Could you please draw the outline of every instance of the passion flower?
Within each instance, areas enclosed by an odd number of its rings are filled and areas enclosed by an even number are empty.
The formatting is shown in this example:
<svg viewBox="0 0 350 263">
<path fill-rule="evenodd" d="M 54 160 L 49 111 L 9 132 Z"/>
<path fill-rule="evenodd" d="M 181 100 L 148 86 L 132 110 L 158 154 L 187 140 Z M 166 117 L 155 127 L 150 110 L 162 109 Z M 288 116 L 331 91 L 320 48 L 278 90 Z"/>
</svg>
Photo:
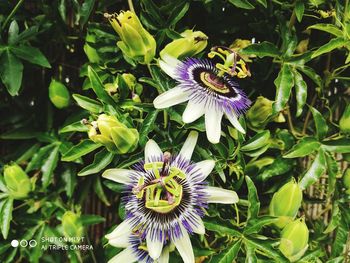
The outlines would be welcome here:
<svg viewBox="0 0 350 263">
<path fill-rule="evenodd" d="M 177 248 L 185 263 L 194 262 L 194 256 L 189 235 L 193 233 L 204 234 L 205 228 L 201 218 L 203 217 L 208 203 L 219 203 L 230 204 L 238 202 L 238 196 L 234 191 L 208 186 L 204 181 L 214 167 L 215 163 L 212 159 L 193 164 L 190 160 L 198 138 L 198 132 L 191 132 L 178 155 L 172 155 L 168 152 L 163 153 L 157 144 L 152 140 L 148 141 L 145 148 L 145 159 L 139 162 L 133 170 L 119 169 L 110 169 L 105 171 L 102 176 L 113 181 L 124 184 L 126 195 L 123 199 L 126 212 L 126 220 L 106 236 L 110 244 L 116 246 L 128 247 L 127 253 L 133 251 L 133 257 L 144 263 L 144 258 L 137 252 L 130 250 L 129 241 L 130 236 L 137 235 L 145 245 L 144 247 L 150 257 L 155 260 L 161 257 L 163 249 L 166 244 L 173 244 Z"/>
<path fill-rule="evenodd" d="M 274 194 L 269 207 L 270 211 L 270 215 L 279 217 L 279 220 L 275 224 L 277 227 L 282 228 L 293 220 L 297 214 L 299 209 L 301 205 L 302 197 L 302 191 L 298 184 L 293 180 L 282 186 L 275 194 Z"/>
<path fill-rule="evenodd" d="M 245 131 L 239 122 L 237 118 L 248 109 L 251 103 L 244 92 L 240 89 L 238 84 L 233 80 L 233 76 L 244 77 L 250 74 L 246 67 L 236 54 L 229 51 L 220 53 L 212 51 L 209 56 L 212 57 L 216 54 L 224 60 L 225 64 L 215 63 L 208 59 L 188 58 L 182 61 L 166 55 L 159 62 L 160 67 L 170 76 L 178 82 L 177 86 L 159 95 L 154 101 L 154 107 L 162 109 L 187 101 L 189 101 L 181 119 L 186 123 L 190 123 L 205 115 L 205 123 L 207 138 L 212 143 L 219 143 L 221 132 L 221 121 L 224 114 L 227 117 L 233 126 L 243 134 Z M 242 66 L 237 65 L 239 61 Z M 222 53 L 225 53 L 226 59 Z"/>
</svg>

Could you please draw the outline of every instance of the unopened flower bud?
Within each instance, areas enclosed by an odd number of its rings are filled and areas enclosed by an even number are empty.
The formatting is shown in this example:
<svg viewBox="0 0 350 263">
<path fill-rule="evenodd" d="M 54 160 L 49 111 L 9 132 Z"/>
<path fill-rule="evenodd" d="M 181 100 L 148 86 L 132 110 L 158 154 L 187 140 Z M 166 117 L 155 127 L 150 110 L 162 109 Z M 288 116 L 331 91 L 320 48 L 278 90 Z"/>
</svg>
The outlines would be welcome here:
<svg viewBox="0 0 350 263">
<path fill-rule="evenodd" d="M 127 127 L 116 118 L 105 114 L 101 114 L 96 121 L 92 122 L 88 134 L 91 140 L 97 143 L 103 144 L 109 151 L 123 154 L 131 151 L 135 149 L 137 145 L 139 138 L 138 130 Z"/>
<path fill-rule="evenodd" d="M 27 197 L 32 188 L 31 186 L 31 182 L 28 176 L 19 165 L 18 165 L 14 163 L 13 164 L 5 166 L 4 171 L 4 180 L 6 185 L 9 190 L 11 196 L 16 199 L 21 199 Z"/>
<path fill-rule="evenodd" d="M 127 57 L 134 60 L 139 63 L 143 64 L 147 64 L 151 62 L 155 55 L 156 47 L 156 43 L 154 38 L 149 32 L 145 30 L 135 13 L 128 11 L 123 11 L 118 14 L 109 15 L 105 13 L 105 15 L 109 20 L 112 26 L 117 33 L 121 39 L 121 41 L 117 42 L 118 46 Z"/>
<path fill-rule="evenodd" d="M 302 197 L 302 191 L 298 184 L 293 180 L 282 186 L 275 194 L 274 194 L 270 204 L 269 211 L 270 209 L 270 215 L 273 216 L 279 217 L 279 220 L 275 224 L 277 227 L 282 228 L 289 223 L 294 219 L 301 205 Z"/>
<path fill-rule="evenodd" d="M 176 39 L 171 42 L 164 47 L 160 52 L 161 59 L 166 54 L 176 58 L 180 58 L 191 57 L 199 53 L 204 50 L 207 45 L 207 41 L 208 37 L 201 31 L 186 30 L 181 34 L 182 38 Z"/>
<path fill-rule="evenodd" d="M 78 243 L 79 241 L 80 240 L 76 237 L 82 237 L 84 233 L 84 228 L 80 218 L 79 215 L 71 211 L 67 211 L 63 214 L 62 219 L 62 228 L 64 236 L 70 238 L 74 238 L 71 240 L 76 241 L 73 243 Z"/>
<path fill-rule="evenodd" d="M 347 168 L 344 173 L 343 176 L 343 182 L 344 186 L 346 189 L 346 193 L 350 195 L 350 168 Z"/>
<path fill-rule="evenodd" d="M 279 247 L 279 249 L 285 257 L 287 257 L 292 263 L 300 259 L 306 251 L 308 247 L 309 231 L 305 223 L 304 218 L 300 218 L 290 223 L 282 230 L 281 237 L 281 241 Z"/>
<path fill-rule="evenodd" d="M 348 105 L 347 105 L 339 122 L 339 127 L 341 132 L 348 134 L 350 134 L 350 104 Z"/>
<path fill-rule="evenodd" d="M 49 96 L 50 100 L 55 107 L 60 109 L 64 108 L 68 106 L 70 101 L 70 94 L 68 90 L 64 84 L 60 82 L 53 79 L 52 80 L 49 86 Z"/>
<path fill-rule="evenodd" d="M 246 115 L 248 125 L 254 129 L 264 129 L 268 121 L 270 116 L 272 115 L 273 109 L 272 110 L 273 101 L 270 100 L 260 95 L 252 106 L 248 111 Z"/>
</svg>

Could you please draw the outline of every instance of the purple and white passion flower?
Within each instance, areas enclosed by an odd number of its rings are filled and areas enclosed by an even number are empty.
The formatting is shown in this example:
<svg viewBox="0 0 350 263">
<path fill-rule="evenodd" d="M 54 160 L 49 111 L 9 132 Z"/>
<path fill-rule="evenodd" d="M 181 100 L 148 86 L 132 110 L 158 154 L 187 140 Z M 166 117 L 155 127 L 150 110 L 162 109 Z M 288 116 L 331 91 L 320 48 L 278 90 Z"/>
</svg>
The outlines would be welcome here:
<svg viewBox="0 0 350 263">
<path fill-rule="evenodd" d="M 177 86 L 159 95 L 154 101 L 155 108 L 163 109 L 183 102 L 188 101 L 187 106 L 182 116 L 184 123 L 190 123 L 205 115 L 205 123 L 207 138 L 212 143 L 219 143 L 221 132 L 221 121 L 224 114 L 234 127 L 243 134 L 245 131 L 239 122 L 237 118 L 249 108 L 251 102 L 233 79 L 233 74 L 239 69 L 237 76 L 240 77 L 242 72 L 236 61 L 236 53 L 232 53 L 225 58 L 221 54 L 221 58 L 225 59 L 225 64 L 215 64 L 209 59 L 188 58 L 184 61 L 180 61 L 170 56 L 163 56 L 162 60 L 159 60 L 159 64 L 163 71 L 178 82 Z"/>
<path fill-rule="evenodd" d="M 205 180 L 215 166 L 215 161 L 207 160 L 195 163 L 190 160 L 198 138 L 198 132 L 191 131 L 179 154 L 175 155 L 162 151 L 155 141 L 149 139 L 145 148 L 145 159 L 135 165 L 134 170 L 120 169 L 110 169 L 103 172 L 103 177 L 125 185 L 125 195 L 123 199 L 126 212 L 126 219 L 106 237 L 111 245 L 118 247 L 128 247 L 122 252 L 124 256 L 130 255 L 130 260 L 142 262 L 151 262 L 167 258 L 168 246 L 175 246 L 185 263 L 195 263 L 194 256 L 189 235 L 193 233 L 204 234 L 205 230 L 202 218 L 209 203 L 233 204 L 239 201 L 236 192 L 215 187 L 208 186 Z M 130 246 L 130 236 L 139 236 L 140 242 L 145 244 L 136 248 L 143 248 L 144 254 Z"/>
</svg>

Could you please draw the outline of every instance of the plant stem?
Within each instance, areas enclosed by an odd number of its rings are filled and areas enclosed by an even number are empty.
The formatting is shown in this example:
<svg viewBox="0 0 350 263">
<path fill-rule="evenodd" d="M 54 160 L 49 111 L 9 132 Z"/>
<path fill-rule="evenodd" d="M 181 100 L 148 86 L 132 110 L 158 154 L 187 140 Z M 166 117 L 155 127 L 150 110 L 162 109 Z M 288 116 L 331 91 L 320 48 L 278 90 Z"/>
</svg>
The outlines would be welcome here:
<svg viewBox="0 0 350 263">
<path fill-rule="evenodd" d="M 130 11 L 133 11 L 131 12 L 135 13 L 135 11 L 132 0 L 128 0 L 128 3 Z"/>
<path fill-rule="evenodd" d="M 19 0 L 18 2 L 11 12 L 7 17 L 2 26 L 0 31 L 2 32 L 3 31 L 10 20 L 14 15 L 17 11 L 24 1 L 25 0 Z"/>
</svg>

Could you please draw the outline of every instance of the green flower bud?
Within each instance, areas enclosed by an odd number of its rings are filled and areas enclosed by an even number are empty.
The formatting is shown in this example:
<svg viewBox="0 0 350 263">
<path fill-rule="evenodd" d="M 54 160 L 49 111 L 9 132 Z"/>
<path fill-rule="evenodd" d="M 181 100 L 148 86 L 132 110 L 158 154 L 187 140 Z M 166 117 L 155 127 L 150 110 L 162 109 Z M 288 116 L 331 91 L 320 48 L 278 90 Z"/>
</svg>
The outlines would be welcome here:
<svg viewBox="0 0 350 263">
<path fill-rule="evenodd" d="M 304 221 L 304 218 L 300 218 L 290 223 L 282 230 L 281 237 L 281 241 L 279 247 L 279 249 L 285 257 L 287 257 L 292 263 L 300 259 L 306 251 L 308 247 L 309 231 Z"/>
<path fill-rule="evenodd" d="M 31 186 L 31 182 L 28 176 L 23 170 L 21 167 L 14 163 L 13 164 L 5 166 L 4 171 L 4 180 L 6 185 L 9 190 L 11 196 L 16 199 L 21 199 L 27 197 L 32 188 Z"/>
<path fill-rule="evenodd" d="M 118 119 L 112 116 L 109 116 L 105 114 L 101 114 L 96 121 L 92 122 L 88 134 L 91 140 L 97 143 L 103 144 L 109 151 L 123 154 L 129 152 L 133 151 L 136 147 L 139 139 L 139 135 L 137 130 L 126 127 L 125 125 L 118 121 Z"/>
<path fill-rule="evenodd" d="M 256 129 L 264 129 L 268 121 L 270 116 L 272 115 L 273 109 L 272 110 L 273 101 L 270 100 L 260 95 L 252 106 L 248 111 L 246 115 L 247 121 L 247 123 L 251 128 Z"/>
<path fill-rule="evenodd" d="M 347 194 L 350 194 L 350 168 L 347 168 L 344 173 L 343 176 L 343 182 L 344 186 L 347 190 L 346 191 Z"/>
<path fill-rule="evenodd" d="M 339 127 L 341 132 L 348 134 L 350 134 L 350 104 L 348 105 L 347 105 L 341 118 L 339 122 Z"/>
<path fill-rule="evenodd" d="M 204 50 L 207 45 L 207 41 L 208 37 L 201 31 L 186 30 L 181 34 L 182 38 L 177 39 L 166 45 L 163 50 L 160 51 L 160 55 L 162 58 L 166 54 L 171 56 L 177 58 L 191 57 L 199 53 Z"/>
<path fill-rule="evenodd" d="M 84 233 L 84 228 L 83 226 L 80 218 L 79 215 L 71 211 L 67 211 L 63 214 L 62 219 L 62 228 L 64 236 L 69 238 L 70 237 L 82 237 Z"/>
<path fill-rule="evenodd" d="M 300 209 L 302 198 L 302 191 L 297 183 L 293 180 L 282 186 L 282 187 L 274 194 L 269 207 L 271 217 L 272 216 L 276 216 L 280 218 L 275 224 L 277 227 L 282 228 L 293 220 L 297 214 L 299 207 Z"/>
<path fill-rule="evenodd" d="M 68 106 L 70 101 L 70 94 L 68 90 L 65 85 L 60 82 L 53 79 L 52 80 L 49 86 L 49 96 L 50 100 L 55 107 L 60 109 L 64 108 Z"/>
<path fill-rule="evenodd" d="M 156 48 L 156 44 L 155 40 L 151 34 L 143 28 L 143 27 L 135 13 L 128 11 L 122 11 L 121 13 L 112 15 L 105 15 L 109 20 L 112 26 L 117 33 L 121 39 L 121 41 L 117 42 L 118 46 L 126 56 L 142 64 L 147 64 L 151 62 L 155 55 Z"/>
</svg>

